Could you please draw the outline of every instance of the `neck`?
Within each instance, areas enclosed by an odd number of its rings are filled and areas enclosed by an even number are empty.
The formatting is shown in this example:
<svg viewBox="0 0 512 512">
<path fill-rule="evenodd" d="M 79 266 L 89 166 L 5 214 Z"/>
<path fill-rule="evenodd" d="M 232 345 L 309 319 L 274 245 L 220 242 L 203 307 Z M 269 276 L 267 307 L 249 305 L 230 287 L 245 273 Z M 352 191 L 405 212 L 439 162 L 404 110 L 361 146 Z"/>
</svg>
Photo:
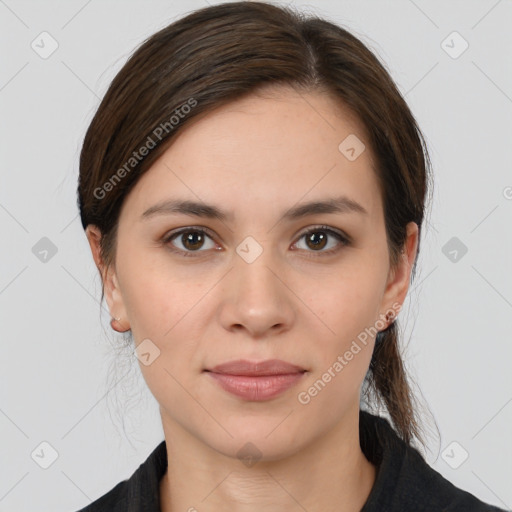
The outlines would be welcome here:
<svg viewBox="0 0 512 512">
<path fill-rule="evenodd" d="M 213 450 L 169 419 L 163 422 L 167 448 L 168 468 L 160 483 L 161 512 L 191 511 L 211 512 L 221 510 L 229 512 L 248 512 L 265 510 L 266 512 L 315 510 L 353 512 L 360 511 L 367 499 L 375 480 L 376 469 L 365 457 L 359 445 L 358 412 L 357 417 L 353 416 L 345 422 L 301 450 L 283 458 L 267 460 L 263 457 L 248 468 L 237 458 L 230 457 Z"/>
</svg>

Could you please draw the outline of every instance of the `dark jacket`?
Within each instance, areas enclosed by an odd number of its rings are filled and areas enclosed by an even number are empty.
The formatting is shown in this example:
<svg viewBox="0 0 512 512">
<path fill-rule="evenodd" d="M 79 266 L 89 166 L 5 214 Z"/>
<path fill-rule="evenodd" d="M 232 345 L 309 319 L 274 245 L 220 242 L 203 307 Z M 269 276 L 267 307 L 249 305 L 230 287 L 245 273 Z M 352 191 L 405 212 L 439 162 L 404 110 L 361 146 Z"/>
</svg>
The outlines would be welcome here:
<svg viewBox="0 0 512 512">
<path fill-rule="evenodd" d="M 387 420 L 361 411 L 360 416 L 360 442 L 363 453 L 378 469 L 376 479 L 370 494 L 361 512 L 497 512 L 504 512 L 503 510 L 484 503 L 471 494 L 456 487 L 428 465 L 419 452 L 406 444 L 399 438 Z M 167 457 L 165 439 L 154 450 L 129 479 L 122 481 L 101 497 L 78 512 L 160 512 L 159 493 L 159 483 L 167 468 Z"/>
</svg>

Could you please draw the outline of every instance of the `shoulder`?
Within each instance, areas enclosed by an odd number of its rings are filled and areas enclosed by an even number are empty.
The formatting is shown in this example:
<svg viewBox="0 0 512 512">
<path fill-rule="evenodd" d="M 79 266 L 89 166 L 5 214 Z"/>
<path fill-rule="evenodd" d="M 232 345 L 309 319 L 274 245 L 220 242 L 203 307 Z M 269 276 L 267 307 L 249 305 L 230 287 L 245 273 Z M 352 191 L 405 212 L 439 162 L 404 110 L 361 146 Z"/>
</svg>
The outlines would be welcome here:
<svg viewBox="0 0 512 512">
<path fill-rule="evenodd" d="M 75 512 L 135 512 L 139 511 L 152 512 L 160 512 L 159 489 L 159 483 L 167 468 L 167 459 L 166 444 L 163 440 L 151 453 L 132 475 L 131 477 L 119 483 L 105 494 L 98 498 L 88 505 Z"/>
<path fill-rule="evenodd" d="M 417 510 L 423 510 L 418 507 L 418 503 L 423 503 L 424 510 L 436 510 L 448 512 L 498 512 L 502 509 L 483 502 L 475 496 L 467 491 L 457 487 L 430 466 L 415 448 L 408 447 L 405 454 L 401 475 L 401 481 L 398 487 L 398 495 L 401 501 Z"/>
<path fill-rule="evenodd" d="M 418 450 L 402 441 L 386 419 L 361 412 L 360 429 L 361 447 L 368 459 L 378 467 L 376 480 L 362 512 L 414 510 L 418 512 L 503 512 L 501 509 L 485 503 L 472 494 L 455 486 L 427 463 Z"/>
</svg>

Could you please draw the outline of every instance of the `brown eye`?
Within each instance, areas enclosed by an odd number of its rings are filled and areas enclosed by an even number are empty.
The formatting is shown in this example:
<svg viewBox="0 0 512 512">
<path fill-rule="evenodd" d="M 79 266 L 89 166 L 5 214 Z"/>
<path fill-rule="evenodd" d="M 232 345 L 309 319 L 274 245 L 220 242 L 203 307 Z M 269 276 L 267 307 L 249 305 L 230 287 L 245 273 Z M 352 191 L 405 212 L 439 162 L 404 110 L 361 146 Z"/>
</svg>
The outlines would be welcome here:
<svg viewBox="0 0 512 512">
<path fill-rule="evenodd" d="M 185 256 L 193 256 L 197 253 L 205 252 L 206 250 L 216 248 L 211 236 L 202 229 L 194 229 L 188 228 L 172 233 L 163 239 L 163 243 L 170 246 L 171 251 L 182 253 Z M 208 248 L 207 240 L 211 241 Z"/>
<path fill-rule="evenodd" d="M 310 253 L 315 252 L 327 255 L 332 254 L 338 251 L 343 247 L 351 244 L 349 237 L 344 235 L 325 226 L 318 226 L 310 229 L 299 237 L 300 242 L 303 238 L 305 242 L 305 250 Z M 330 244 L 330 247 L 326 250 L 323 249 Z M 293 245 L 298 246 L 299 242 Z M 303 247 L 298 247 L 299 249 L 303 249 Z M 337 243 L 332 241 L 333 238 Z"/>
</svg>

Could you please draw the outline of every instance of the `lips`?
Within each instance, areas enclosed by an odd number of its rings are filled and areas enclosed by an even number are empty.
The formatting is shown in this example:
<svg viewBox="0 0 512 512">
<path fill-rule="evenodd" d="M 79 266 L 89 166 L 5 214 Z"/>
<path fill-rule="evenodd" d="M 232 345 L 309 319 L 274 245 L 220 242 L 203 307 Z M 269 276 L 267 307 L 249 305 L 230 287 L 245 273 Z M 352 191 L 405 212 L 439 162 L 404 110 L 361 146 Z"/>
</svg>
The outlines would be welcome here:
<svg viewBox="0 0 512 512">
<path fill-rule="evenodd" d="M 205 370 L 222 389 L 242 399 L 252 401 L 264 401 L 275 397 L 297 384 L 306 372 L 302 367 L 280 360 L 275 359 L 259 362 L 252 362 L 245 360 L 233 361 L 218 365 L 210 370 Z"/>
<path fill-rule="evenodd" d="M 305 369 L 282 360 L 273 359 L 259 362 L 253 362 L 245 360 L 238 360 L 232 361 L 218 365 L 207 371 L 229 375 L 251 376 L 288 375 L 286 374 L 302 373 L 306 371 Z"/>
</svg>

